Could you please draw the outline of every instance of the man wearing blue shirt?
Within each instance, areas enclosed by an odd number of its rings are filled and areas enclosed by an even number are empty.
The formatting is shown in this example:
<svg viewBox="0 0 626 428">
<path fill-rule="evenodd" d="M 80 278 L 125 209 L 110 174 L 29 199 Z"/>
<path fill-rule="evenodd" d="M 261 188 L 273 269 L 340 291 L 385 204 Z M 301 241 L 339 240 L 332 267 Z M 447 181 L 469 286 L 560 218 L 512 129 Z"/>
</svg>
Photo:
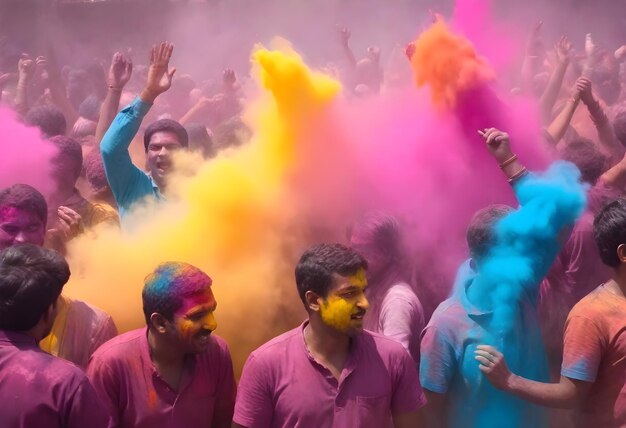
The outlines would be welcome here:
<svg viewBox="0 0 626 428">
<path fill-rule="evenodd" d="M 166 187 L 166 179 L 172 168 L 172 152 L 182 148 L 187 148 L 188 136 L 183 126 L 174 120 L 166 119 L 159 120 L 149 125 L 144 134 L 144 144 L 146 153 L 148 174 L 135 166 L 132 162 L 128 149 L 140 126 L 143 119 L 158 96 L 170 88 L 176 68 L 169 69 L 169 62 L 174 46 L 166 41 L 151 49 L 150 64 L 146 85 L 138 97 L 128 106 L 119 112 L 101 141 L 101 151 L 106 175 L 119 209 L 120 217 L 123 223 L 129 212 L 135 204 L 148 198 L 163 199 L 162 193 Z M 120 90 L 123 88 L 110 88 L 110 90 Z"/>
</svg>

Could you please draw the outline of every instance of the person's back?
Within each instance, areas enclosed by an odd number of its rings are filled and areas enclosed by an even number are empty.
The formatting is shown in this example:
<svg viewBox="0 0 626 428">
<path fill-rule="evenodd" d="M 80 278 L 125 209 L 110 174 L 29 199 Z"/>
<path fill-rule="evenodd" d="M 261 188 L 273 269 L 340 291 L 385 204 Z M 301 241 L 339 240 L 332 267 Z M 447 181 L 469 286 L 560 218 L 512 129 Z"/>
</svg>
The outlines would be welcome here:
<svg viewBox="0 0 626 428">
<path fill-rule="evenodd" d="M 1 426 L 8 428 L 18 427 L 22 428 L 73 427 L 89 427 L 106 426 L 106 424 L 98 424 L 98 415 L 104 416 L 94 391 L 85 374 L 73 364 L 42 351 L 31 336 L 0 329 L 0 413 L 2 421 Z"/>
<path fill-rule="evenodd" d="M 38 341 L 48 334 L 56 317 L 56 302 L 70 274 L 68 265 L 60 255 L 53 251 L 29 244 L 12 246 L 0 251 L 0 425 L 4 428 L 76 428 L 83 427 L 98 428 L 107 426 L 108 418 L 85 374 L 77 367 L 71 363 L 47 354 L 38 347 Z"/>
</svg>

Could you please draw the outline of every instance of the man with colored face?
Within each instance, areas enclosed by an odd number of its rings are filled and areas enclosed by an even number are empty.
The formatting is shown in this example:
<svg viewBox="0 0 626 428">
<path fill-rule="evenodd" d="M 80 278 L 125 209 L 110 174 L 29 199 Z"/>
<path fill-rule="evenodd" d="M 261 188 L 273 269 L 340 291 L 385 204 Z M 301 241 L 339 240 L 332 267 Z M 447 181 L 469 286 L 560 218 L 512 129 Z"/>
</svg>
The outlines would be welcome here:
<svg viewBox="0 0 626 428">
<path fill-rule="evenodd" d="M 367 285 L 365 270 L 368 266 L 364 258 L 341 244 L 321 244 L 311 248 L 303 254 L 296 268 L 296 283 L 309 318 L 300 326 L 270 341 L 252 353 L 244 366 L 235 408 L 234 427 L 263 428 L 312 427 L 419 427 L 419 409 L 425 402 L 414 362 L 402 345 L 391 339 L 363 330 L 363 319 L 369 307 L 365 292 Z"/>
<path fill-rule="evenodd" d="M 84 302 L 61 295 L 57 301 L 56 308 L 58 313 L 51 332 L 38 343 L 41 348 L 51 354 L 70 361 L 84 369 L 90 356 L 99 346 L 117 334 L 117 330 L 111 317 L 106 313 Z M 19 244 L 31 244 L 39 246 L 43 246 L 48 217 L 46 200 L 37 190 L 30 186 L 22 184 L 17 184 L 8 188 L 0 190 L 0 250 Z"/>
<path fill-rule="evenodd" d="M 91 358 L 87 373 L 112 418 L 111 427 L 145 428 L 159 426 L 189 428 L 202 427 L 225 428 L 231 425 L 236 390 L 230 353 L 224 340 L 212 334 L 217 327 L 214 315 L 217 305 L 211 289 L 212 281 L 204 272 L 186 263 L 166 262 L 157 267 L 155 271 L 146 277 L 142 296 L 144 314 L 148 327 L 125 333 L 104 344 Z"/>
<path fill-rule="evenodd" d="M 173 44 L 165 42 L 152 48 L 150 56 L 150 64 L 146 85 L 140 94 L 131 104 L 120 111 L 111 124 L 101 142 L 101 153 L 108 181 L 118 206 L 122 223 L 133 205 L 147 198 L 159 200 L 163 199 L 162 193 L 166 188 L 168 175 L 172 171 L 173 163 L 172 156 L 175 151 L 188 146 L 188 136 L 184 127 L 178 122 L 168 119 L 161 119 L 149 125 L 144 134 L 144 145 L 146 156 L 148 173 L 135 166 L 132 162 L 128 149 L 144 118 L 159 95 L 168 90 L 171 86 L 175 69 L 169 69 L 169 63 L 173 50 Z M 110 86 L 109 91 L 120 91 L 123 89 Z"/>
</svg>

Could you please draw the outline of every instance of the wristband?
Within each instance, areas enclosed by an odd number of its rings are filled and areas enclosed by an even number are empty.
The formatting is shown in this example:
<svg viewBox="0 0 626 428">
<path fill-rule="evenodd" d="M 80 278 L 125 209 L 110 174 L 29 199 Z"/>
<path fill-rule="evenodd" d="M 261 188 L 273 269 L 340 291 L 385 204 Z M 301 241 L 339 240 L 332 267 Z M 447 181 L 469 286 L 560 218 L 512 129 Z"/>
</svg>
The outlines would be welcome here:
<svg viewBox="0 0 626 428">
<path fill-rule="evenodd" d="M 513 184 L 514 182 L 518 180 L 524 176 L 528 173 L 527 169 L 524 167 L 522 167 L 522 169 L 509 178 L 508 182 L 510 183 L 508 184 Z"/>
<path fill-rule="evenodd" d="M 518 159 L 516 155 L 515 154 L 511 156 L 511 157 L 500 164 L 499 165 L 500 168 L 503 169 Z"/>
</svg>

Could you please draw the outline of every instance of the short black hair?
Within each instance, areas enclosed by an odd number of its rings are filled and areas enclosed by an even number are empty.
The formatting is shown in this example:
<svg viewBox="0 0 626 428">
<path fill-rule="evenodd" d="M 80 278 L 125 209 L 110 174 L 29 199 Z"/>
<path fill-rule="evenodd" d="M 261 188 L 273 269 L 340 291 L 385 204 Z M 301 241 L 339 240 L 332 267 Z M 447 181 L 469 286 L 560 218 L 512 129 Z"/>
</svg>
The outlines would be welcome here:
<svg viewBox="0 0 626 428">
<path fill-rule="evenodd" d="M 177 121 L 170 119 L 160 119 L 150 124 L 146 129 L 144 136 L 144 143 L 145 151 L 147 152 L 152 135 L 158 132 L 169 132 L 175 134 L 179 142 L 184 148 L 188 148 L 188 140 L 189 140 L 187 132 L 183 126 Z"/>
<path fill-rule="evenodd" d="M 76 180 L 80 176 L 83 165 L 83 159 L 82 148 L 79 142 L 73 138 L 60 135 L 48 139 L 58 148 L 58 152 L 53 159 L 66 158 L 71 159 L 74 164 L 74 170 L 71 172 Z"/>
<path fill-rule="evenodd" d="M 70 269 L 64 258 L 53 250 L 29 244 L 22 244 L 9 247 L 0 252 L 0 329 L 15 331 L 26 331 L 34 327 L 51 305 L 55 303 L 70 276 Z"/>
<path fill-rule="evenodd" d="M 622 111 L 616 115 L 613 121 L 613 126 L 616 137 L 620 141 L 622 145 L 626 147 L 626 111 Z"/>
<path fill-rule="evenodd" d="M 494 204 L 481 209 L 474 214 L 466 231 L 466 238 L 469 249 L 470 255 L 474 260 L 479 260 L 486 255 L 491 247 L 496 244 L 496 238 L 495 227 L 498 222 L 508 214 L 513 211 L 512 207 L 500 204 Z"/>
<path fill-rule="evenodd" d="M 67 128 L 66 120 L 61 110 L 55 106 L 49 105 L 33 107 L 25 116 L 25 124 L 39 128 L 44 138 L 48 138 L 58 135 L 65 135 Z"/>
<path fill-rule="evenodd" d="M 599 177 L 605 172 L 607 164 L 607 158 L 596 146 L 592 140 L 580 137 L 570 141 L 561 152 L 561 159 L 574 163 L 581 172 L 581 177 L 582 181 L 594 185 Z"/>
<path fill-rule="evenodd" d="M 599 250 L 600 257 L 605 265 L 615 268 L 621 264 L 617 252 L 617 248 L 622 244 L 626 244 L 626 199 L 620 198 L 606 205 L 597 215 L 594 220 L 594 237 Z"/>
<path fill-rule="evenodd" d="M 7 207 L 17 208 L 18 209 L 35 214 L 42 222 L 45 228 L 47 224 L 47 204 L 43 195 L 33 187 L 25 184 L 15 184 L 7 188 L 0 190 L 0 208 Z"/>
<path fill-rule="evenodd" d="M 326 297 L 333 282 L 333 274 L 344 276 L 354 275 L 360 268 L 367 269 L 367 262 L 363 257 L 352 249 L 340 244 L 319 244 L 310 248 L 303 253 L 295 269 L 295 276 L 298 293 L 302 301 L 306 305 L 305 293 L 311 290 L 322 297 Z"/>
</svg>

